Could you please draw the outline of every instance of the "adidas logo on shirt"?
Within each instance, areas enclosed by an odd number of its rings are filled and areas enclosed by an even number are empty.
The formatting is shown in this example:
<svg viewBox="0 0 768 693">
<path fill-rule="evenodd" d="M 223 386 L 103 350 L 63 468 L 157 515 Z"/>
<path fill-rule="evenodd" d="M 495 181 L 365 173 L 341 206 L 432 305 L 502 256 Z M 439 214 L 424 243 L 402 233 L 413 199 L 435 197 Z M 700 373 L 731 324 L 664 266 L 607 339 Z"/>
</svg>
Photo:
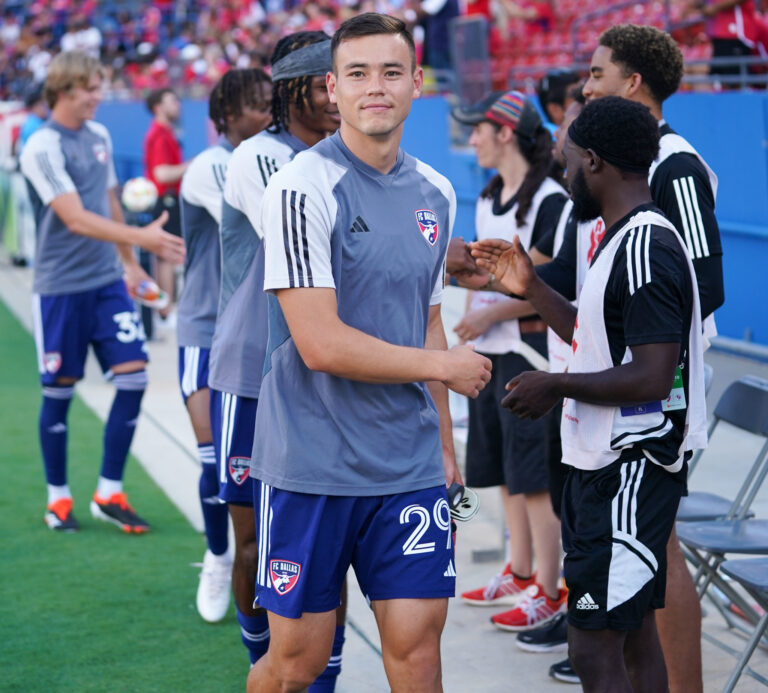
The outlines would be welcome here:
<svg viewBox="0 0 768 693">
<path fill-rule="evenodd" d="M 598 604 L 596 604 L 590 594 L 586 593 L 577 601 L 576 608 L 578 610 L 596 610 L 600 608 Z"/>
<path fill-rule="evenodd" d="M 357 232 L 360 233 L 365 232 L 369 232 L 370 230 L 364 221 L 361 216 L 357 216 L 350 229 L 350 232 L 353 233 Z"/>
</svg>

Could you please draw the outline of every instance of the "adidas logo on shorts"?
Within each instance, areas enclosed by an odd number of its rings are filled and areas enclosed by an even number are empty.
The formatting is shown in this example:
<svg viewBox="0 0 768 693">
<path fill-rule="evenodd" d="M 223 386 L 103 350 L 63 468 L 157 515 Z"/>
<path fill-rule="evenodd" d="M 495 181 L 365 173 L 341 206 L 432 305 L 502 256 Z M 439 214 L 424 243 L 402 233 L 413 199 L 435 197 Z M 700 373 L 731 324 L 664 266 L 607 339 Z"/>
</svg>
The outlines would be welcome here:
<svg viewBox="0 0 768 693">
<path fill-rule="evenodd" d="M 596 604 L 590 594 L 586 593 L 577 601 L 576 608 L 578 610 L 596 610 L 600 608 L 598 604 Z"/>
</svg>

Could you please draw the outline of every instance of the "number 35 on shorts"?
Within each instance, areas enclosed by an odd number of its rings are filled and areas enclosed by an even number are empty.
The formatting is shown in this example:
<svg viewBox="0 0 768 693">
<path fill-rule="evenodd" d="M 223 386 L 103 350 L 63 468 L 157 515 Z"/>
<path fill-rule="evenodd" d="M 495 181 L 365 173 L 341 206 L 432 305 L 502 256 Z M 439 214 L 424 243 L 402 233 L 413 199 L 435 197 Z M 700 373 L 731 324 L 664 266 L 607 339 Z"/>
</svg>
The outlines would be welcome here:
<svg viewBox="0 0 768 693">
<path fill-rule="evenodd" d="M 452 544 L 452 538 L 449 506 L 445 498 L 439 498 L 431 509 L 419 504 L 412 504 L 404 507 L 400 513 L 399 520 L 401 525 L 415 524 L 413 531 L 402 545 L 403 555 L 414 555 L 435 552 L 437 540 L 424 540 L 433 521 L 438 530 L 445 533 L 445 548 L 450 551 Z"/>
</svg>

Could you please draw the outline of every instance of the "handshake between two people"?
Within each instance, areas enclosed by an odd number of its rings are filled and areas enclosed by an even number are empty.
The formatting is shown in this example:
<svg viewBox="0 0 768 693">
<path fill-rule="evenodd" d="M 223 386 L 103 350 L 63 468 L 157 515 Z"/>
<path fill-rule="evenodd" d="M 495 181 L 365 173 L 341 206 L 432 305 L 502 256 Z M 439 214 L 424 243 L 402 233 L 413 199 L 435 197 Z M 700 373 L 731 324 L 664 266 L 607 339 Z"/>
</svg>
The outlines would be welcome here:
<svg viewBox="0 0 768 693">
<path fill-rule="evenodd" d="M 533 262 L 516 235 L 512 242 L 500 239 L 486 239 L 466 244 L 462 238 L 451 239 L 446 260 L 446 271 L 461 287 L 477 290 L 494 290 L 508 295 L 513 294 L 522 298 L 529 298 L 532 287 L 541 283 L 535 271 Z M 521 373 L 506 384 L 507 394 L 500 404 L 520 417 L 538 419 L 552 409 L 561 397 L 552 374 L 540 371 L 532 370 Z"/>
<path fill-rule="evenodd" d="M 462 287 L 475 290 L 487 289 L 524 297 L 531 284 L 536 278 L 533 262 L 516 236 L 512 242 L 499 239 L 485 239 L 467 244 L 462 237 L 451 238 L 446 259 L 446 272 Z"/>
</svg>

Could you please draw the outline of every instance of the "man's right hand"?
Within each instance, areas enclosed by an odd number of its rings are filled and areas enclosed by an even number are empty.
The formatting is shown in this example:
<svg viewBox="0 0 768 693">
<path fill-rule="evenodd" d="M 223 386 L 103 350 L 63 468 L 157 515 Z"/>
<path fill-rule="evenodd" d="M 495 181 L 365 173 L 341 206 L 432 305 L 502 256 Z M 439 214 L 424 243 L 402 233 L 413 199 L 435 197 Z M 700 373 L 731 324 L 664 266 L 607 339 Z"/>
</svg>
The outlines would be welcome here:
<svg viewBox="0 0 768 693">
<path fill-rule="evenodd" d="M 475 352 L 473 347 L 466 345 L 459 345 L 445 352 L 447 359 L 448 376 L 442 381 L 448 388 L 458 393 L 475 399 L 491 378 L 491 361 L 486 357 Z"/>
<path fill-rule="evenodd" d="M 532 262 L 516 234 L 512 243 L 499 239 L 489 239 L 473 242 L 470 247 L 473 256 L 480 267 L 492 273 L 508 292 L 521 296 L 526 296 L 531 284 L 536 281 L 537 276 Z"/>
<path fill-rule="evenodd" d="M 167 232 L 163 230 L 163 226 L 168 219 L 168 212 L 164 211 L 159 217 L 142 229 L 142 240 L 140 246 L 153 253 L 162 259 L 175 264 L 180 264 L 184 262 L 185 256 L 185 245 L 183 239 Z"/>
</svg>

